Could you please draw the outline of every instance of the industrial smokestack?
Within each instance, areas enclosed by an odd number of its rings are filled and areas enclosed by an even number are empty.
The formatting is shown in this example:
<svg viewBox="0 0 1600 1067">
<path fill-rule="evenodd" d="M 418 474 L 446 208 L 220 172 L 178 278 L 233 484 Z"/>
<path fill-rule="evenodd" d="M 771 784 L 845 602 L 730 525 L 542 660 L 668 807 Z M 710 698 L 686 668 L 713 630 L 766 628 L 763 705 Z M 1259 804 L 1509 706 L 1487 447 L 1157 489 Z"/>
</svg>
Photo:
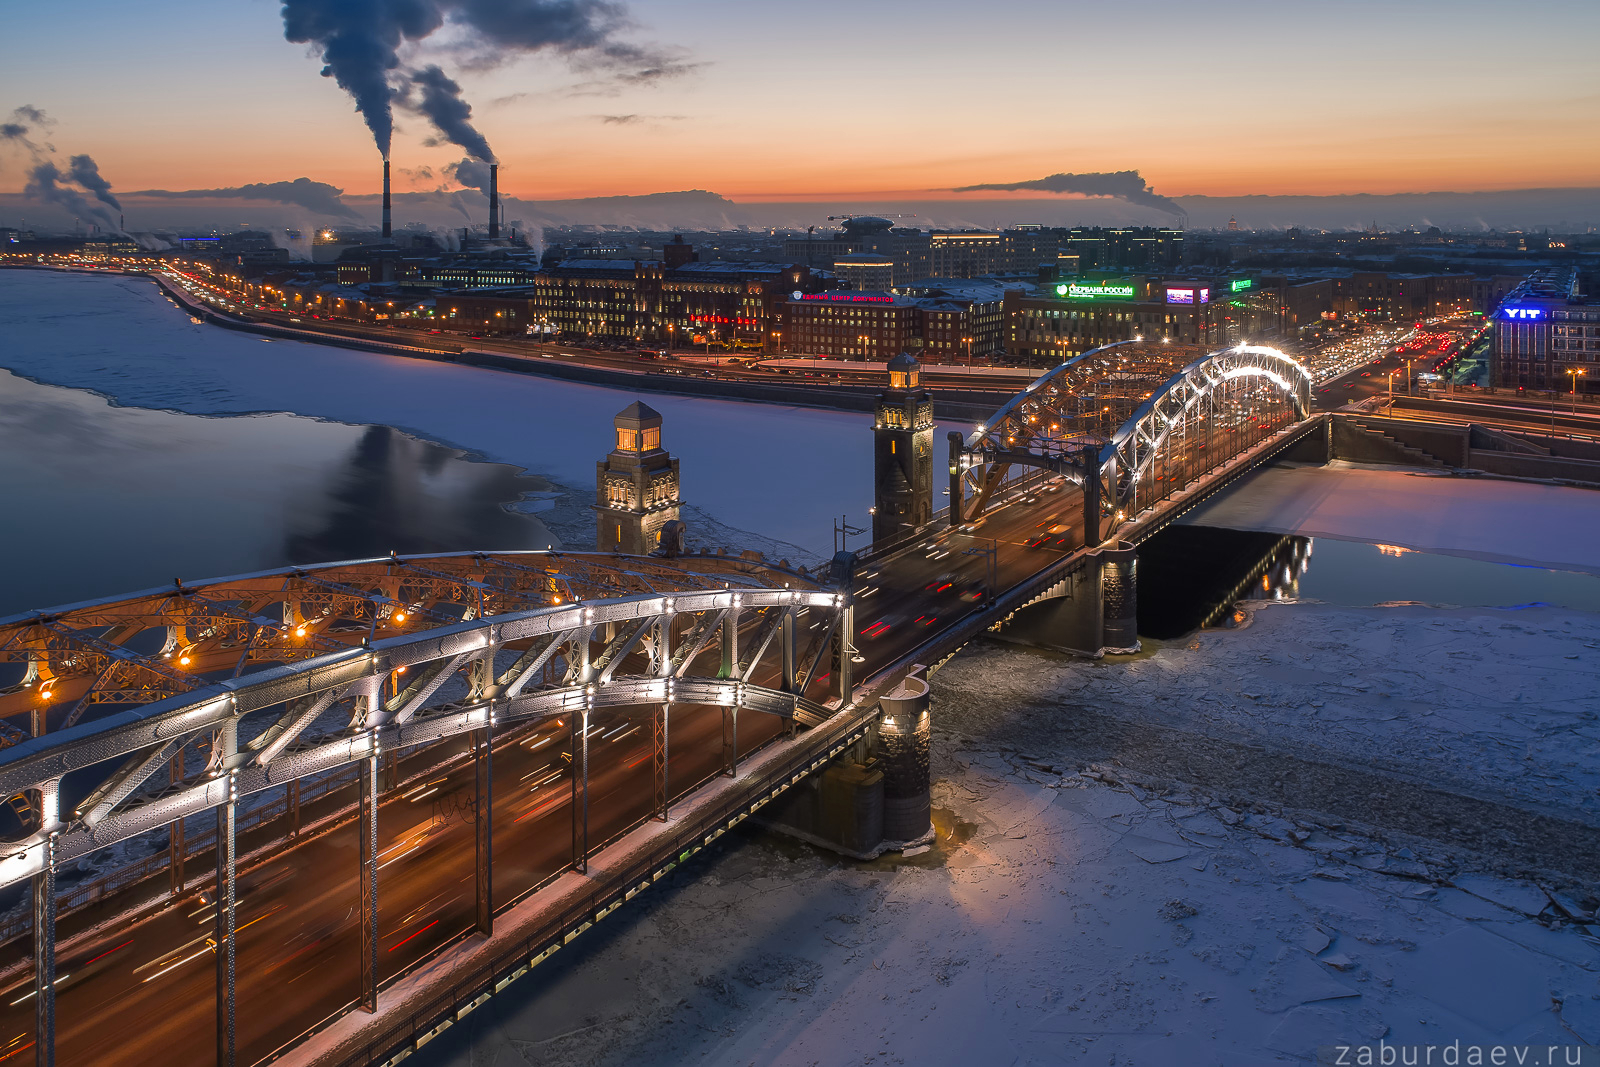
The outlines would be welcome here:
<svg viewBox="0 0 1600 1067">
<path fill-rule="evenodd" d="M 497 180 L 498 164 L 490 164 L 489 183 L 489 213 L 488 236 L 491 240 L 499 238 L 500 222 L 500 209 Z"/>
<path fill-rule="evenodd" d="M 382 239 L 387 242 L 391 239 L 391 192 L 390 161 L 385 158 L 383 166 L 382 223 Z"/>
</svg>

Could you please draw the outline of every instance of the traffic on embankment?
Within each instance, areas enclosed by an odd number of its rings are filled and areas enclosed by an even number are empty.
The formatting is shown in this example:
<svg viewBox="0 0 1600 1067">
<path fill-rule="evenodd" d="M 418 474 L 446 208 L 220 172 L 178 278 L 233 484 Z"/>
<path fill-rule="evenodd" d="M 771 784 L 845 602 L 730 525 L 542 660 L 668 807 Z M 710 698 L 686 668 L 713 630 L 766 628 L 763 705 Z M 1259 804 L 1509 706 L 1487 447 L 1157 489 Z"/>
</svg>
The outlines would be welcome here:
<svg viewBox="0 0 1600 1067">
<path fill-rule="evenodd" d="M 692 358 L 664 358 L 642 367 L 634 356 L 549 343 L 482 337 L 455 338 L 400 329 L 353 325 L 249 309 L 214 292 L 208 284 L 172 271 L 150 271 L 146 275 L 183 310 L 200 320 L 226 328 L 291 339 L 532 374 L 587 384 L 707 398 L 759 402 L 847 411 L 872 411 L 880 388 L 881 369 L 842 366 L 803 371 L 797 366 L 771 370 L 754 369 L 735 363 L 708 363 Z M 1005 368 L 975 369 L 954 366 L 941 376 L 937 367 L 928 375 L 937 417 L 962 420 L 983 418 L 1016 392 L 1030 374 Z M 781 374 L 803 377 L 803 383 L 774 380 Z"/>
</svg>

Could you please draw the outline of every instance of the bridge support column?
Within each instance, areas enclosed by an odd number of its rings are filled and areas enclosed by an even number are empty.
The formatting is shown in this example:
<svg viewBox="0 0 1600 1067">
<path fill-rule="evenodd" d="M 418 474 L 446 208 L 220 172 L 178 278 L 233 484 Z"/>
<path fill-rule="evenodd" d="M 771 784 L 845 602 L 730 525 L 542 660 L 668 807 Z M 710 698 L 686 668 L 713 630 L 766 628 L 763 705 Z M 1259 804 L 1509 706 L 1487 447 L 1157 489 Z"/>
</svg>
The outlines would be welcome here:
<svg viewBox="0 0 1600 1067">
<path fill-rule="evenodd" d="M 488 709 L 484 728 L 476 732 L 474 740 L 475 750 L 475 818 L 476 930 L 487 937 L 493 935 L 493 868 L 492 847 L 493 785 L 492 780 L 493 748 L 493 704 Z"/>
<path fill-rule="evenodd" d="M 880 699 L 882 715 L 878 728 L 878 758 L 883 770 L 883 838 L 886 843 L 917 843 L 929 838 L 932 833 L 931 814 L 931 722 L 929 712 L 929 688 L 924 668 L 918 667 L 893 691 Z"/>
<path fill-rule="evenodd" d="M 1083 494 L 1084 545 L 1091 547 L 1099 544 L 1101 539 L 1100 516 L 1102 493 L 1099 465 L 1091 460 L 1088 466 L 1082 488 Z"/>
<path fill-rule="evenodd" d="M 581 714 L 573 717 L 573 726 L 570 730 L 572 790 L 571 797 L 573 854 L 573 869 L 580 873 L 587 873 L 588 843 L 588 749 L 589 711 L 586 707 Z"/>
<path fill-rule="evenodd" d="M 377 1012 L 378 941 L 376 925 L 377 917 L 376 891 L 378 843 L 377 823 L 379 758 L 375 752 L 357 764 L 359 779 L 359 820 L 358 824 L 359 880 L 358 924 L 360 931 L 360 1007 L 367 1012 Z"/>
<path fill-rule="evenodd" d="M 736 778 L 738 765 L 738 705 L 722 709 L 722 759 L 724 776 Z"/>
<path fill-rule="evenodd" d="M 663 704 L 652 720 L 655 781 L 656 819 L 667 822 L 670 796 L 669 785 L 669 725 L 671 704 Z"/>
<path fill-rule="evenodd" d="M 1102 610 L 1102 642 L 1104 651 L 1117 654 L 1129 654 L 1139 651 L 1140 645 L 1137 635 L 1137 549 L 1129 542 L 1118 542 L 1116 547 L 1103 550 L 1101 554 L 1100 575 Z"/>
<path fill-rule="evenodd" d="M 216 945 L 216 1060 L 218 1067 L 233 1067 L 236 1057 L 236 815 L 237 791 L 235 773 L 229 772 L 226 778 L 226 796 L 216 810 L 216 877 L 214 938 Z"/>
<path fill-rule="evenodd" d="M 56 835 L 52 832 L 42 845 L 44 851 L 41 869 L 32 879 L 33 936 L 35 1017 L 35 1062 L 38 1067 L 53 1067 L 55 1047 L 55 1013 L 56 883 Z"/>
<path fill-rule="evenodd" d="M 182 894 L 185 884 L 184 864 L 186 848 L 184 836 L 184 819 L 180 817 L 169 825 L 169 870 L 171 895 L 175 898 Z M 181 749 L 172 759 L 169 770 L 170 783 L 175 786 L 181 784 L 183 778 L 182 769 L 183 753 Z"/>
<path fill-rule="evenodd" d="M 1129 542 L 1113 541 L 1087 557 L 1083 566 L 1062 578 L 1039 602 L 1022 608 L 997 636 L 1003 640 L 1095 658 L 1108 654 L 1136 653 L 1141 647 L 1137 636 L 1137 550 Z"/>
<path fill-rule="evenodd" d="M 949 450 L 949 500 L 948 523 L 952 528 L 960 526 L 963 519 L 964 503 L 964 484 L 960 466 L 964 443 L 963 435 L 957 431 L 949 431 L 947 435 Z"/>
<path fill-rule="evenodd" d="M 793 607 L 784 609 L 780 624 L 779 638 L 781 661 L 781 678 L 780 687 L 782 691 L 791 694 L 796 692 L 796 649 L 795 642 L 796 620 Z M 788 720 L 787 729 L 788 737 L 792 739 L 796 732 L 796 721 L 792 714 Z"/>
</svg>

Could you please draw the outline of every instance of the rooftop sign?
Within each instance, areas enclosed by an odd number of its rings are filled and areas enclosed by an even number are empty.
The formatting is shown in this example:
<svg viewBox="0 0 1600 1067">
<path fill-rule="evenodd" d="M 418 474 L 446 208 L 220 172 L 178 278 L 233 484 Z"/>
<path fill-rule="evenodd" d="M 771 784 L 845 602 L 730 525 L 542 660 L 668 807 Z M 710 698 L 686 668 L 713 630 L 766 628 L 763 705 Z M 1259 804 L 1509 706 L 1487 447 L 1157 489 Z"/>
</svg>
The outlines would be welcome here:
<svg viewBox="0 0 1600 1067">
<path fill-rule="evenodd" d="M 1237 279 L 1230 282 L 1230 291 L 1237 292 L 1253 288 L 1253 279 Z"/>
<path fill-rule="evenodd" d="M 1055 286 L 1057 295 L 1072 299 L 1092 300 L 1097 299 L 1131 299 L 1134 295 L 1134 286 L 1105 283 L 1098 284 L 1070 283 Z"/>
<path fill-rule="evenodd" d="M 872 294 L 841 292 L 823 292 L 810 294 L 797 294 L 799 300 L 810 302 L 883 303 L 893 304 L 895 298 L 891 295 L 883 294 Z"/>
<path fill-rule="evenodd" d="M 1519 319 L 1530 320 L 1542 318 L 1545 310 L 1537 308 L 1503 308 L 1504 317 L 1511 319 Z"/>
</svg>

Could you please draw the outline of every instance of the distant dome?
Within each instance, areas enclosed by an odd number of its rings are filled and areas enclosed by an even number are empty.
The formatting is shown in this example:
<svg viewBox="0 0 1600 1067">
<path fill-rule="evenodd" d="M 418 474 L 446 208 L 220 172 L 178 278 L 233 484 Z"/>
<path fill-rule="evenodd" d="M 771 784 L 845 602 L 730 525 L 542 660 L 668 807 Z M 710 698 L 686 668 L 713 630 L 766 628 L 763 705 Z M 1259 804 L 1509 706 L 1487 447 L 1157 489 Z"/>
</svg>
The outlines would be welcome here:
<svg viewBox="0 0 1600 1067">
<path fill-rule="evenodd" d="M 862 236 L 886 232 L 893 228 L 893 223 L 888 219 L 872 216 L 856 216 L 845 221 L 843 228 L 846 234 L 852 236 Z"/>
</svg>

